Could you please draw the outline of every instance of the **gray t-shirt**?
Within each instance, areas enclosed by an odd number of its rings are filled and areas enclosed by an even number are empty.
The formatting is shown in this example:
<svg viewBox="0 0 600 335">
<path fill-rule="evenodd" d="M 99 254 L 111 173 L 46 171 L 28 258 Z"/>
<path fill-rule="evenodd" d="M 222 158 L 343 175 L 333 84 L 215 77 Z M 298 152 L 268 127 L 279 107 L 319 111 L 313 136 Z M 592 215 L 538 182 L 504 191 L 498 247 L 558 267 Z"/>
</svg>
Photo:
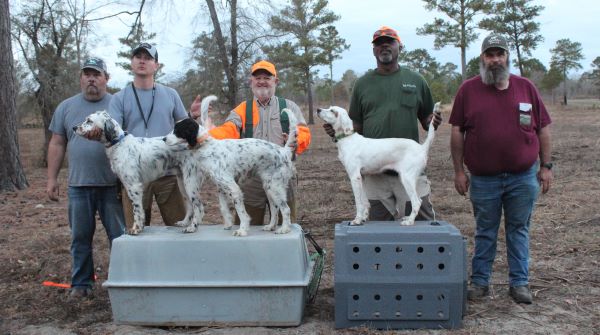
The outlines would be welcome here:
<svg viewBox="0 0 600 335">
<path fill-rule="evenodd" d="M 137 137 L 153 137 L 164 136 L 172 131 L 176 122 L 188 117 L 187 113 L 179 95 L 175 90 L 169 87 L 156 83 L 155 89 L 146 89 L 136 88 L 136 90 L 144 117 L 143 120 L 131 83 L 114 95 L 109 108 L 109 114 L 120 123 L 124 130 Z"/>
<path fill-rule="evenodd" d="M 79 136 L 73 131 L 73 127 L 83 122 L 88 115 L 100 110 L 107 110 L 112 97 L 111 94 L 107 94 L 99 101 L 95 102 L 87 101 L 81 93 L 65 100 L 59 104 L 52 118 L 49 128 L 51 132 L 63 136 L 67 141 L 68 162 L 69 170 L 68 184 L 75 187 L 84 186 L 112 186 L 116 184 L 116 175 L 111 171 L 109 162 L 106 155 L 104 145 L 99 142 L 88 140 L 83 137 Z"/>
</svg>

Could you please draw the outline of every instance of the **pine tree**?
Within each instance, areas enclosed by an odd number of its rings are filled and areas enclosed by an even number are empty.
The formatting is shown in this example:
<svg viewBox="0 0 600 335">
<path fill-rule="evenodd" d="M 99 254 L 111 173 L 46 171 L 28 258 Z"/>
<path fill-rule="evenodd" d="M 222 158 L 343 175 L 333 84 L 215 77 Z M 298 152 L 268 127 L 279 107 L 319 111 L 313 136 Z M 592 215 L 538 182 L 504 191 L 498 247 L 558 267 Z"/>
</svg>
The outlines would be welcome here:
<svg viewBox="0 0 600 335">
<path fill-rule="evenodd" d="M 493 12 L 498 14 L 482 20 L 479 25 L 481 28 L 498 33 L 507 37 L 511 48 L 516 51 L 516 59 L 513 60 L 519 68 L 521 76 L 525 76 L 525 70 L 523 65 L 526 61 L 526 56 L 531 56 L 531 51 L 535 49 L 545 38 L 539 33 L 540 23 L 533 20 L 538 16 L 545 7 L 532 4 L 533 0 L 506 0 L 495 3 Z"/>
<path fill-rule="evenodd" d="M 434 22 L 426 24 L 421 28 L 417 28 L 417 34 L 422 35 L 435 35 L 434 48 L 438 49 L 450 45 L 461 49 L 461 65 L 462 81 L 466 80 L 467 76 L 466 55 L 466 48 L 479 36 L 475 31 L 477 24 L 474 18 L 479 14 L 487 13 L 492 7 L 493 2 L 490 0 L 424 0 L 427 11 L 436 10 L 447 15 L 450 21 L 447 21 L 440 18 L 435 18 Z"/>
</svg>

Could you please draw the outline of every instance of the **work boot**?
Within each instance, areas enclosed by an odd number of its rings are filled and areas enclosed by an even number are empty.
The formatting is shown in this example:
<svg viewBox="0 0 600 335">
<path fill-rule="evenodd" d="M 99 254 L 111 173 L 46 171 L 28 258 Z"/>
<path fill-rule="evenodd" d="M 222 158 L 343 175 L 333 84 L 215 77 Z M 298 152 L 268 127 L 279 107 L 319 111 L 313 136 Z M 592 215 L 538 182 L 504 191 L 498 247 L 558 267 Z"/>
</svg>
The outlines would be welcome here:
<svg viewBox="0 0 600 335">
<path fill-rule="evenodd" d="M 92 290 L 90 287 L 82 286 L 76 286 L 71 288 L 68 299 L 70 301 L 77 301 L 91 298 L 92 296 Z"/>
<path fill-rule="evenodd" d="M 509 292 L 509 294 L 513 299 L 516 303 L 531 304 L 532 302 L 532 295 L 530 290 L 528 286 L 526 285 L 522 285 L 524 286 L 520 286 L 510 287 Z"/>
<path fill-rule="evenodd" d="M 482 298 L 489 295 L 489 286 L 483 286 L 476 284 L 471 284 L 469 288 L 468 287 L 467 296 L 468 300 L 473 300 L 477 299 Z"/>
</svg>

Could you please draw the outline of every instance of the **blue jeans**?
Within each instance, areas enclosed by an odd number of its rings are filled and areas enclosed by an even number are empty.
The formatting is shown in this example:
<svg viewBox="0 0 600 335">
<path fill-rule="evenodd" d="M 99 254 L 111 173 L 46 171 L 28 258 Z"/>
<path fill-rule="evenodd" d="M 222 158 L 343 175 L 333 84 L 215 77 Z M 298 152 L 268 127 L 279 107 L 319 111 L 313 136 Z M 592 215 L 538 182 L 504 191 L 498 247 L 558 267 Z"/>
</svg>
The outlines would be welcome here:
<svg viewBox="0 0 600 335">
<path fill-rule="evenodd" d="M 125 229 L 125 223 L 121 201 L 117 199 L 117 190 L 116 186 L 111 186 L 107 187 L 68 187 L 69 206 L 68 213 L 71 232 L 71 251 L 73 259 L 71 286 L 86 286 L 90 287 L 93 283 L 94 269 L 92 247 L 93 237 L 95 232 L 96 224 L 95 217 L 97 212 L 104 227 L 110 242 L 124 233 Z"/>
<path fill-rule="evenodd" d="M 525 172 L 515 174 L 505 173 L 494 176 L 471 176 L 470 195 L 476 222 L 475 247 L 472 263 L 472 269 L 471 282 L 478 285 L 485 286 L 489 285 L 494 259 L 496 254 L 497 238 L 502 212 L 504 210 L 507 257 L 509 269 L 509 283 L 510 287 L 528 285 L 529 243 L 529 231 L 530 221 L 540 188 L 537 178 L 537 164 L 535 164 Z"/>
</svg>

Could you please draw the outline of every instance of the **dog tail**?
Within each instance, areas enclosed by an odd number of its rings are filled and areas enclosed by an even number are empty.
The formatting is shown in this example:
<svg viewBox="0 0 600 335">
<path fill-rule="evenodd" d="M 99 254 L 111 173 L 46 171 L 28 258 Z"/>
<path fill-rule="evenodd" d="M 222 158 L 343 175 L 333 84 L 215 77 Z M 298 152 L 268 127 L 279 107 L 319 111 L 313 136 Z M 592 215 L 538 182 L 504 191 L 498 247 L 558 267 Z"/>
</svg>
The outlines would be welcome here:
<svg viewBox="0 0 600 335">
<path fill-rule="evenodd" d="M 201 106 L 201 124 L 206 126 L 206 122 L 208 118 L 208 109 L 210 104 L 214 101 L 218 100 L 218 98 L 214 95 L 209 95 L 202 99 Z"/>
<path fill-rule="evenodd" d="M 425 152 L 428 152 L 431 145 L 435 136 L 435 129 L 433 123 L 433 118 L 429 125 L 428 129 L 428 133 L 426 138 L 422 145 L 424 146 Z M 437 102 L 434 107 L 433 112 L 434 114 L 439 112 L 438 111 L 440 110 L 441 102 Z"/>
<path fill-rule="evenodd" d="M 293 161 L 295 158 L 295 147 L 294 143 L 297 139 L 297 129 L 298 121 L 293 112 L 290 109 L 286 108 L 280 112 L 286 114 L 289 121 L 289 131 L 286 143 L 285 142 L 285 147 L 290 149 L 289 150 Z"/>
</svg>

